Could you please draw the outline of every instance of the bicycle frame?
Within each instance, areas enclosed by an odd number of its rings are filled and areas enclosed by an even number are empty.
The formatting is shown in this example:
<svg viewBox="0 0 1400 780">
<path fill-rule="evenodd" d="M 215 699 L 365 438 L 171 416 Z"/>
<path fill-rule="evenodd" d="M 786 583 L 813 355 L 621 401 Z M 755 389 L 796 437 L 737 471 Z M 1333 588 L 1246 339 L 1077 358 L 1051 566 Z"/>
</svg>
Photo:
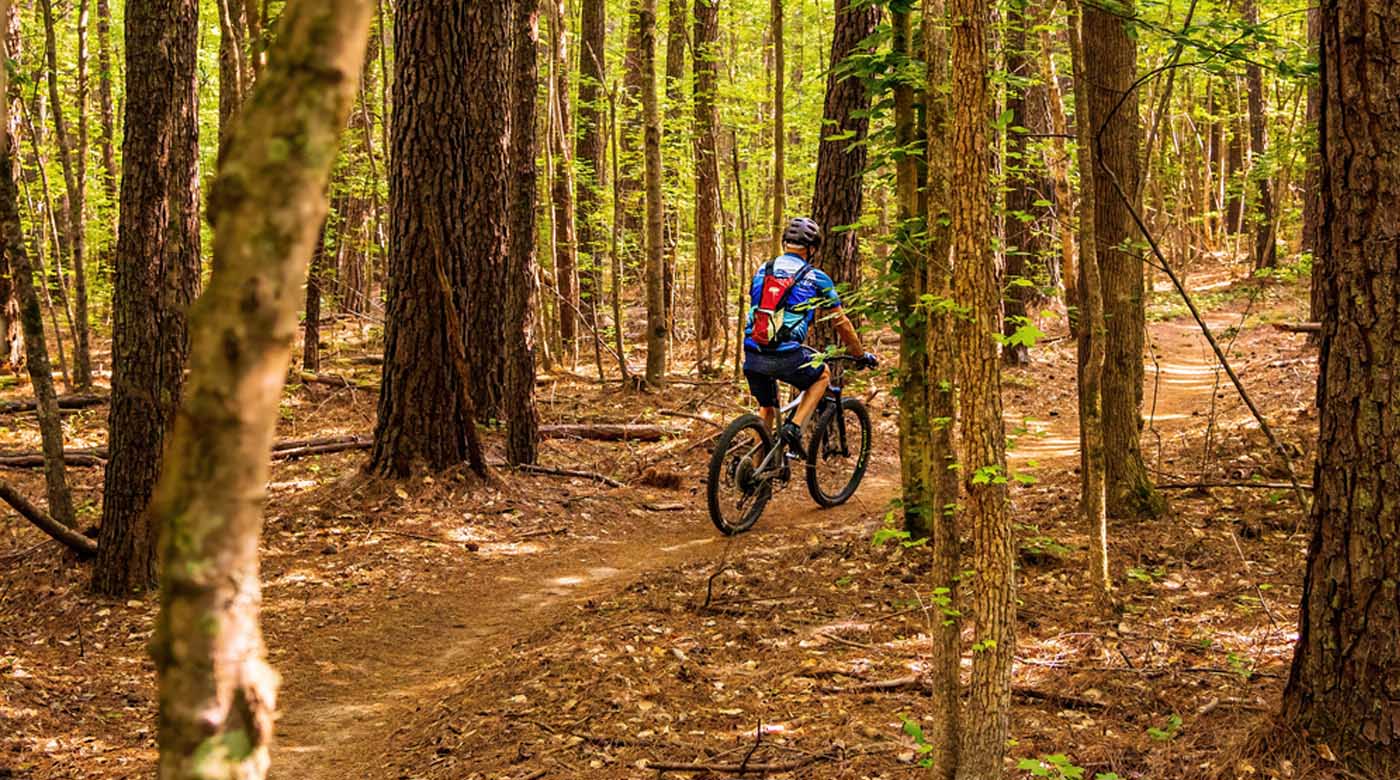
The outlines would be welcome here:
<svg viewBox="0 0 1400 780">
<path fill-rule="evenodd" d="M 842 399 L 843 385 L 839 375 L 833 364 L 829 372 L 829 378 L 822 402 L 836 404 L 839 410 Z M 756 474 L 763 475 L 774 465 L 773 461 L 786 455 L 787 445 L 775 434 L 774 444 L 755 470 Z M 790 402 L 779 409 L 778 419 L 786 423 L 792 421 L 797 409 L 806 395 L 805 390 L 794 397 Z M 837 429 L 840 446 L 842 453 L 847 453 L 846 431 L 843 416 Z M 839 360 L 847 360 L 851 358 L 837 357 L 828 360 L 832 364 Z M 818 414 L 822 408 L 819 404 Z"/>
</svg>

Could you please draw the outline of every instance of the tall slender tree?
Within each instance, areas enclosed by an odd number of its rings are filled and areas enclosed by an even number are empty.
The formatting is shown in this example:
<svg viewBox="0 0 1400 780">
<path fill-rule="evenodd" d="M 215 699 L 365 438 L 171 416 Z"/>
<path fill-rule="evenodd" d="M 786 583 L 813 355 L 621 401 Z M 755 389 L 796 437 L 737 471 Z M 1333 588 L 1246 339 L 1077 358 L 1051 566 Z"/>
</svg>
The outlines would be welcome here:
<svg viewBox="0 0 1400 780">
<path fill-rule="evenodd" d="M 112 396 L 109 415 L 109 458 L 106 470 L 98 560 L 93 572 L 93 589 L 113 596 L 146 587 L 154 581 L 157 529 L 147 511 L 160 473 L 161 457 L 183 393 L 185 364 L 189 353 L 188 310 L 199 288 L 201 251 L 197 96 L 198 0 L 132 0 L 126 4 L 125 31 L 127 59 L 119 237 L 115 262 Z"/>
<path fill-rule="evenodd" d="M 973 541 L 972 619 L 973 656 L 970 693 L 961 725 L 957 775 L 958 780 L 991 780 L 1002 775 L 1010 708 L 1010 679 L 1015 641 L 1015 588 L 1014 549 L 1009 519 L 1005 448 L 996 335 L 1000 332 L 1001 295 L 992 249 L 990 153 L 991 149 L 988 36 L 991 20 L 990 0 L 954 0 L 950 3 L 952 80 L 951 117 L 950 208 L 954 278 L 953 298 L 965 314 L 957 320 L 957 381 L 961 438 L 959 464 L 964 496 L 959 520 Z"/>
<path fill-rule="evenodd" d="M 770 225 L 774 255 L 782 251 L 781 238 L 786 217 L 786 152 L 785 77 L 784 0 L 771 0 L 770 9 L 771 36 L 773 56 L 772 114 L 773 118 L 772 136 L 773 152 L 772 183 L 772 213 Z"/>
<path fill-rule="evenodd" d="M 641 95 L 644 125 L 644 158 L 646 209 L 645 257 L 646 266 L 647 354 L 645 380 L 650 386 L 664 385 L 669 335 L 665 303 L 664 272 L 664 210 L 662 185 L 661 126 L 655 61 L 656 55 L 656 0 L 642 0 L 637 7 L 636 26 L 640 32 L 639 63 L 642 73 Z"/>
<path fill-rule="evenodd" d="M 581 0 L 578 93 L 578 129 L 575 159 L 578 226 L 578 245 L 580 253 L 580 296 L 583 312 L 590 325 L 600 327 L 597 314 L 602 295 L 602 271 L 607 255 L 607 223 L 604 211 L 606 172 L 604 163 L 606 116 L 606 1 L 602 0 Z"/>
<path fill-rule="evenodd" d="M 579 303 L 574 192 L 573 135 L 569 71 L 571 59 L 567 44 L 569 13 L 566 0 L 547 0 L 549 11 L 549 30 L 551 59 L 550 72 L 553 82 L 549 93 L 552 101 L 549 110 L 554 167 L 551 191 L 555 251 L 554 264 L 559 305 L 558 310 L 559 335 L 562 342 L 571 347 L 577 338 Z"/>
<path fill-rule="evenodd" d="M 1327 744 L 1356 769 L 1355 776 L 1394 777 L 1400 774 L 1400 647 L 1395 638 L 1400 634 L 1400 470 L 1400 405 L 1395 396 L 1395 368 L 1400 358 L 1400 299 L 1394 288 L 1400 267 L 1396 241 L 1400 220 L 1391 205 L 1400 189 L 1400 111 L 1392 97 L 1400 87 L 1400 61 L 1393 55 L 1400 43 L 1400 5 L 1362 0 L 1327 0 L 1321 4 L 1321 214 L 1317 245 L 1326 267 L 1318 397 L 1320 427 L 1312 523 L 1296 649 L 1283 700 L 1284 716 Z"/>
<path fill-rule="evenodd" d="M 72 327 L 74 332 L 73 384 L 78 389 L 87 389 L 92 385 L 90 335 L 88 316 L 86 270 L 85 188 L 86 102 L 86 43 L 87 5 L 85 1 L 80 3 L 78 18 L 79 38 L 77 80 L 83 138 L 78 138 L 78 147 L 68 129 L 65 110 L 58 84 L 58 68 L 55 20 L 51 0 L 41 0 L 45 31 L 47 67 L 46 72 L 52 118 L 67 198 L 65 236 L 73 276 L 74 304 Z"/>
<path fill-rule="evenodd" d="M 1245 75 L 1249 116 L 1249 131 L 1252 162 L 1249 176 L 1253 183 L 1254 199 L 1251 220 L 1254 235 L 1253 260 L 1256 270 L 1277 266 L 1277 243 L 1275 239 L 1275 209 L 1272 182 L 1266 155 L 1268 117 L 1266 111 L 1262 66 L 1252 59 L 1245 63 Z M 1242 0 L 1242 11 L 1245 23 L 1251 25 L 1259 25 L 1259 0 Z"/>
<path fill-rule="evenodd" d="M 374 4 L 368 0 L 291 0 L 284 8 L 269 66 L 230 134 L 209 205 L 214 237 L 214 268 L 208 288 L 191 318 L 192 352 L 189 392 L 180 412 L 153 509 L 162 526 L 162 604 L 151 645 L 160 687 L 159 779 L 226 778 L 262 780 L 267 774 L 276 700 L 277 676 L 268 666 L 260 624 L 259 542 L 269 457 L 296 324 L 298 294 L 326 209 L 326 187 L 340 134 L 354 100 Z"/>
<path fill-rule="evenodd" d="M 1094 131 L 1097 254 L 1103 286 L 1104 317 L 1109 326 L 1103 382 L 1103 407 L 1108 513 L 1115 516 L 1158 516 L 1165 510 L 1165 503 L 1155 488 L 1144 461 L 1140 443 L 1144 377 L 1145 303 L 1144 264 L 1136 245 L 1140 237 L 1131 214 L 1140 201 L 1141 127 L 1136 90 L 1132 89 L 1137 63 L 1136 40 L 1127 27 L 1134 8 L 1129 1 L 1124 9 L 1110 10 L 1092 3 L 1083 8 L 1083 39 L 1086 72 L 1097 75 L 1090 81 L 1089 120 Z M 1125 203 L 1112 182 L 1116 181 L 1134 202 Z"/>
<path fill-rule="evenodd" d="M 26 364 L 36 400 L 37 413 L 45 462 L 45 474 L 49 514 L 60 524 L 70 527 L 75 526 L 75 514 L 66 475 L 63 451 L 63 432 L 43 328 L 42 314 L 35 285 L 34 269 L 25 249 L 20 218 L 18 186 L 16 176 L 18 136 L 11 120 L 10 107 L 19 94 L 12 94 L 7 69 L 0 77 L 0 94 L 5 98 L 0 104 L 0 186 L 0 233 L 6 269 L 13 280 L 27 355 Z M 12 22 L 8 6 L 3 16 L 7 23 L 4 39 L 6 63 L 12 59 L 11 51 L 18 53 L 18 25 Z"/>
<path fill-rule="evenodd" d="M 100 137 L 102 161 L 102 184 L 108 203 L 117 202 L 118 172 L 115 151 L 115 114 L 112 84 L 115 77 L 111 41 L 111 26 L 112 18 L 110 0 L 96 0 L 98 48 L 98 87 L 100 122 Z"/>
<path fill-rule="evenodd" d="M 1107 330 L 1103 310 L 1102 282 L 1098 263 L 1097 212 L 1097 193 L 1092 183 L 1096 161 L 1093 128 L 1082 121 L 1077 127 L 1079 174 L 1082 183 L 1079 216 L 1079 288 L 1082 292 L 1077 336 L 1081 469 L 1081 513 L 1090 532 L 1089 568 L 1096 602 L 1100 608 L 1108 607 L 1112 588 L 1107 555 L 1106 472 L 1103 424 L 1103 376 L 1106 359 Z M 1069 36 L 1074 77 L 1074 94 L 1076 114 L 1088 115 L 1089 85 L 1083 43 L 1083 8 L 1086 4 L 1080 0 L 1070 0 Z"/>
<path fill-rule="evenodd" d="M 535 146 L 535 109 L 538 84 L 538 0 L 513 0 L 511 31 L 512 47 L 509 159 L 509 268 L 505 305 L 507 326 L 510 330 L 506 370 L 507 460 L 514 464 L 532 464 L 538 458 L 538 414 L 535 402 L 534 310 L 537 304 L 536 229 L 535 209 L 537 182 Z"/>
<path fill-rule="evenodd" d="M 719 78 L 719 0 L 694 0 L 693 51 L 694 151 L 695 179 L 696 283 L 695 287 L 696 337 L 700 344 L 704 362 L 708 364 L 716 342 L 725 335 L 725 305 L 724 278 L 719 236 L 720 198 L 717 93 Z"/>
<path fill-rule="evenodd" d="M 954 431 L 956 369 L 953 315 L 948 307 L 926 307 L 927 333 L 920 341 L 926 350 L 924 388 L 929 437 L 923 458 L 927 476 L 924 482 L 929 515 L 930 585 L 945 606 L 957 603 L 961 564 L 961 544 L 955 511 L 959 488 Z M 924 96 L 926 151 L 925 223 L 927 228 L 926 295 L 945 301 L 950 300 L 952 283 L 950 213 L 952 150 L 950 136 L 948 15 L 945 0 L 924 0 L 922 9 L 926 91 Z M 937 624 L 931 646 L 930 676 L 933 690 L 932 723 L 928 733 L 936 780 L 951 780 L 955 777 L 960 730 L 961 621 L 955 613 Z"/>
<path fill-rule="evenodd" d="M 387 476 L 406 476 L 421 466 L 435 471 L 463 463 L 485 470 L 475 416 L 501 409 L 504 327 L 499 297 L 506 287 L 508 114 L 500 108 L 509 104 L 509 5 L 493 3 L 467 5 L 449 0 L 406 0 L 398 4 L 393 37 L 396 46 L 391 161 L 389 173 L 391 219 L 384 364 L 378 418 L 368 469 Z M 467 349 L 465 328 L 471 330 L 472 346 Z M 476 330 L 477 316 L 486 321 Z"/>
</svg>

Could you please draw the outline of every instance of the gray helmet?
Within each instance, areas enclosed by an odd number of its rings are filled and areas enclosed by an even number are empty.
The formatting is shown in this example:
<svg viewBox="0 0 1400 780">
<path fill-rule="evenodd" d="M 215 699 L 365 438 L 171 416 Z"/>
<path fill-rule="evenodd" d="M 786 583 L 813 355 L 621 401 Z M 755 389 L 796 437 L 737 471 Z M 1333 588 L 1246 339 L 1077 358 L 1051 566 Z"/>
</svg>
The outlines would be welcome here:
<svg viewBox="0 0 1400 780">
<path fill-rule="evenodd" d="M 783 234 L 783 244 L 806 247 L 814 251 L 821 247 L 823 240 L 822 230 L 816 222 L 806 217 L 798 217 L 791 220 Z"/>
</svg>

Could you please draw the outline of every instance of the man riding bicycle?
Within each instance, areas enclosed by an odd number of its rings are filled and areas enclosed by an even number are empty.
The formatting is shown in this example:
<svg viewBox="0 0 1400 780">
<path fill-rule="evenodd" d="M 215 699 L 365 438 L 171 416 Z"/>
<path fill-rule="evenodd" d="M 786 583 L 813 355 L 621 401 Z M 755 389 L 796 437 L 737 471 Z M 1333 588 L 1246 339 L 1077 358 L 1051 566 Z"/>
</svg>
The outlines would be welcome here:
<svg viewBox="0 0 1400 780">
<path fill-rule="evenodd" d="M 803 344 L 818 312 L 829 312 L 835 331 L 849 354 L 874 367 L 878 358 L 864 350 L 858 334 L 842 308 L 842 302 L 829 275 L 810 264 L 822 243 L 822 229 L 809 217 L 792 218 L 783 235 L 784 254 L 766 263 L 758 270 L 751 284 L 751 307 L 746 327 L 744 372 L 751 391 L 761 408 L 760 416 L 770 431 L 779 415 L 778 381 L 788 384 L 805 393 L 790 422 L 784 425 L 779 435 L 794 453 L 804 453 L 801 430 L 823 397 L 829 380 L 829 370 L 812 359 L 816 352 Z"/>
</svg>

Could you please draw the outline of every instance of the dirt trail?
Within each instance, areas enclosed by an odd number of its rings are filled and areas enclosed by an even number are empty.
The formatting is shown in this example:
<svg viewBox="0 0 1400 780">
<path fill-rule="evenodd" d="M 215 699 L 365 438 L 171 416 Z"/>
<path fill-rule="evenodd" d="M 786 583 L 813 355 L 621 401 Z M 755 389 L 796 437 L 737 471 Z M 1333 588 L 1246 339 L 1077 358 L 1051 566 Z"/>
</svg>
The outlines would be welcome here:
<svg viewBox="0 0 1400 780">
<path fill-rule="evenodd" d="M 464 556 L 461 584 L 450 592 L 419 593 L 381 605 L 369 621 L 298 638 L 299 648 L 277 660 L 285 679 L 271 776 L 289 780 L 387 777 L 384 757 L 396 732 L 415 710 L 428 707 L 465 681 L 506 661 L 513 641 L 558 621 L 579 604 L 615 593 L 655 572 L 683 564 L 719 559 L 729 541 L 717 535 L 705 516 L 701 498 L 694 507 L 660 525 L 642 524 L 631 534 L 601 542 L 569 541 L 532 555 L 490 560 Z M 1153 411 L 1155 379 L 1155 422 L 1164 437 L 1184 428 L 1193 414 L 1207 410 L 1215 384 L 1213 357 L 1193 322 L 1153 323 L 1151 333 L 1161 367 L 1148 363 L 1145 414 Z M 754 531 L 733 541 L 735 546 L 783 544 L 784 538 L 816 528 L 868 522 L 879 516 L 899 485 L 894 437 L 887 433 L 876 438 L 877 458 L 858 497 L 845 507 L 820 512 L 807 501 L 800 485 L 788 486 L 787 501 L 775 501 Z M 1077 454 L 1077 423 L 1072 394 L 1061 400 L 1058 417 L 1031 422 L 1032 436 L 1025 437 L 1011 454 L 1014 461 L 1036 461 L 1044 468 L 1065 468 Z M 1025 410 L 1008 408 L 1007 421 L 1019 424 Z"/>
<path fill-rule="evenodd" d="M 700 496 L 696 507 L 683 512 L 684 523 L 669 522 L 666 529 L 642 527 L 629 536 L 596 543 L 568 542 L 535 555 L 484 561 L 464 560 L 471 574 L 454 593 L 422 593 L 383 605 L 372 621 L 324 636 L 305 636 L 301 642 L 335 658 L 317 661 L 310 650 L 279 660 L 284 682 L 271 777 L 305 780 L 384 777 L 383 756 L 396 729 L 417 709 L 430 705 L 462 681 L 501 662 L 515 640 L 560 620 L 576 605 L 622 590 L 653 572 L 696 561 L 719 560 L 730 540 L 720 536 L 708 521 Z M 874 461 L 859 495 L 844 507 L 822 512 L 810 503 L 799 483 L 788 486 L 754 530 L 733 540 L 734 547 L 780 544 L 785 536 L 819 527 L 864 522 L 881 511 L 897 487 L 897 466 L 887 458 Z M 893 443 L 876 439 L 877 447 L 890 448 Z"/>
</svg>

